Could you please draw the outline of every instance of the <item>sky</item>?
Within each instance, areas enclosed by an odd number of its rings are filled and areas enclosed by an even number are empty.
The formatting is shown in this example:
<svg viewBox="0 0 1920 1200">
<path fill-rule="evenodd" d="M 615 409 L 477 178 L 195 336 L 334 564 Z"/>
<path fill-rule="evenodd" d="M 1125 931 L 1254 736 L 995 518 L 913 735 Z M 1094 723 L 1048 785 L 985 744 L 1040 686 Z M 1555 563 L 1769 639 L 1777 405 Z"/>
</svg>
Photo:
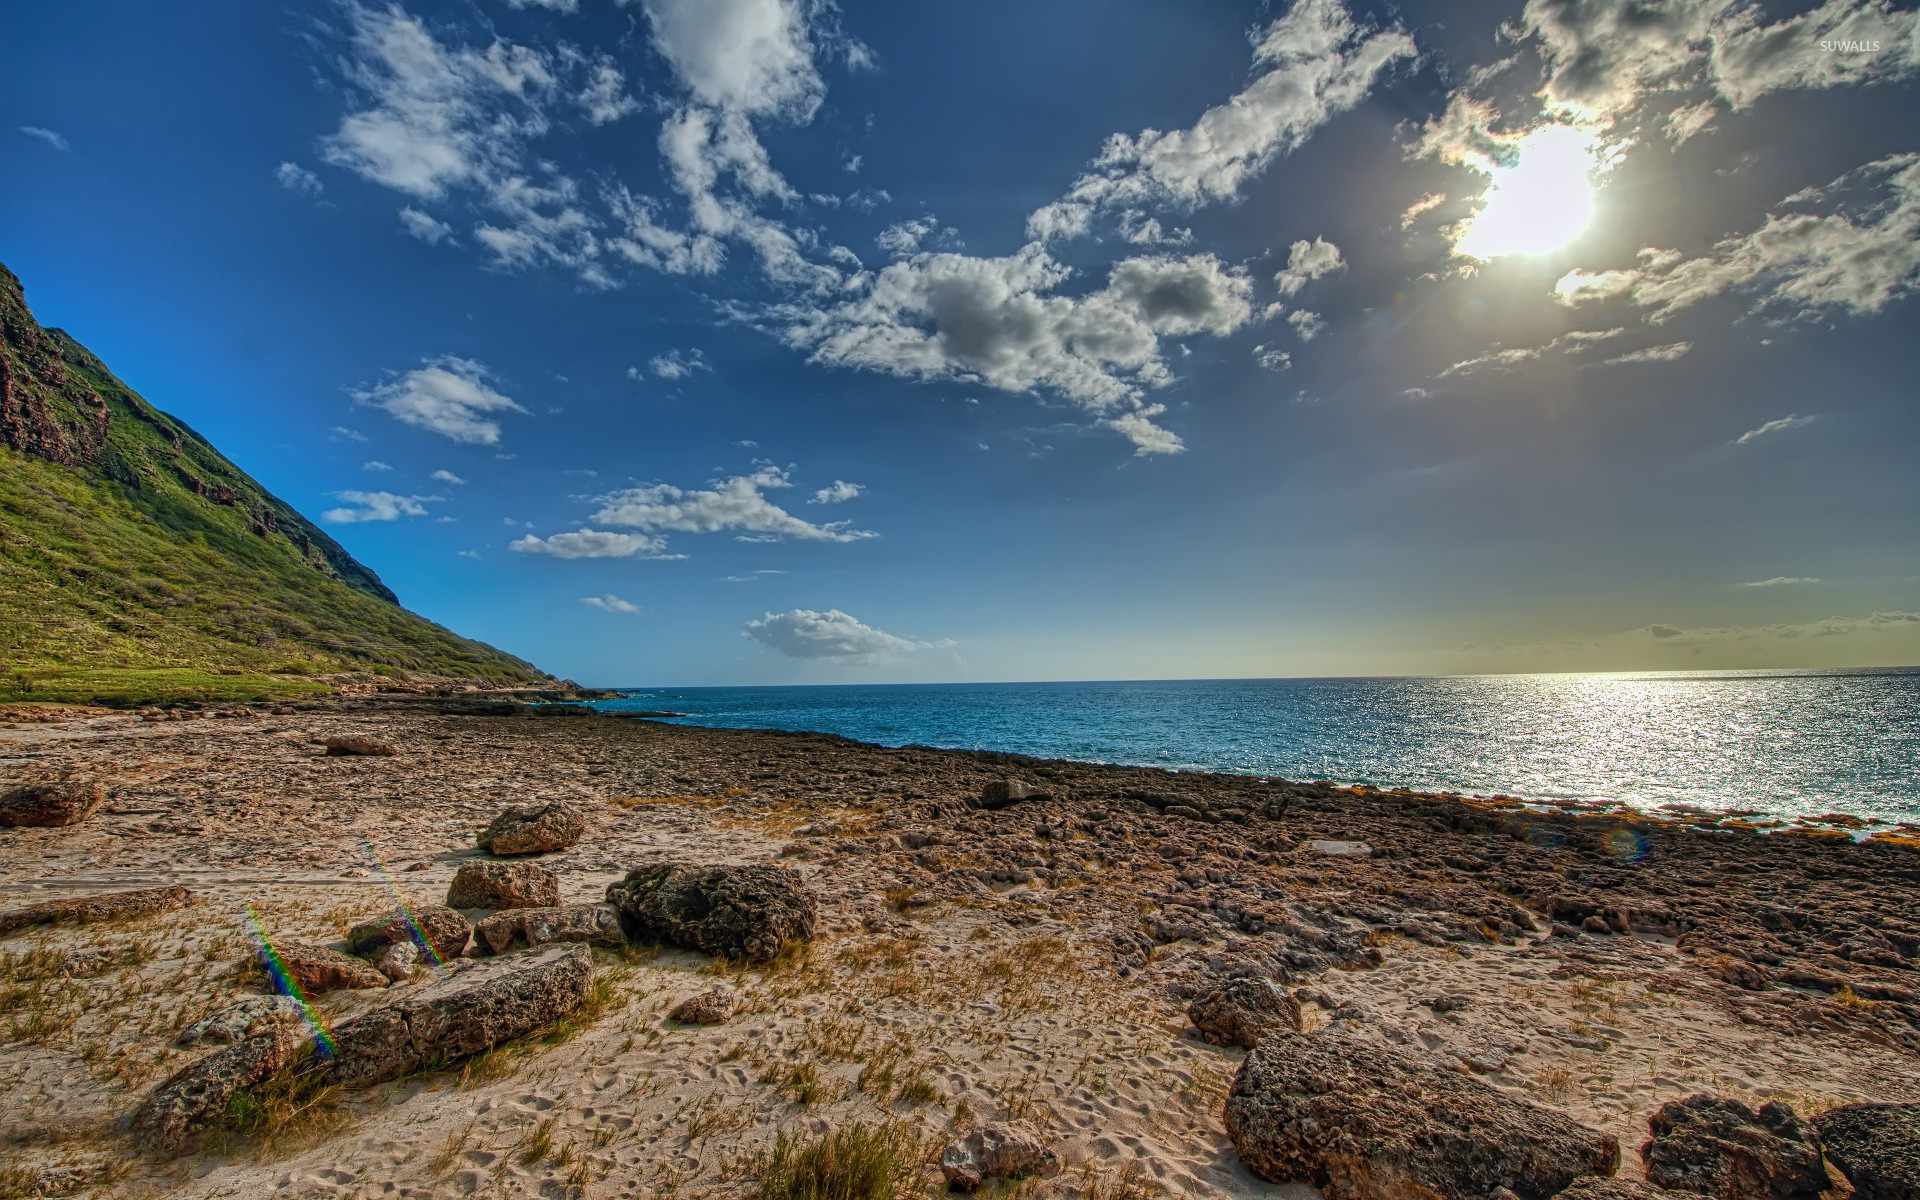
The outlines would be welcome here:
<svg viewBox="0 0 1920 1200">
<path fill-rule="evenodd" d="M 17 10 L 0 45 L 0 258 L 25 280 L 30 305 L 337 537 L 418 612 L 587 684 L 617 685 L 1335 675 L 1920 664 L 1920 307 L 1920 14 L 1890 0 L 1525 0 L 1524 4 L 1030 0 L 924 5 L 817 0 L 208 0 L 185 8 L 109 0 Z"/>
</svg>

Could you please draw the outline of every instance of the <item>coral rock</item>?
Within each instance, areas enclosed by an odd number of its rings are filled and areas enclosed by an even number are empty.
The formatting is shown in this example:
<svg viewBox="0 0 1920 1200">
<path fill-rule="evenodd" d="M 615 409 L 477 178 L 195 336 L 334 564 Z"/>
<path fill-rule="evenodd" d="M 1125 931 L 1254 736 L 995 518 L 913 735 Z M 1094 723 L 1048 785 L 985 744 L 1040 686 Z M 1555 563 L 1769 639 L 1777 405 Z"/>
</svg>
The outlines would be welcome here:
<svg viewBox="0 0 1920 1200">
<path fill-rule="evenodd" d="M 1854 1188 L 1855 1200 L 1920 1200 L 1920 1104 L 1856 1104 L 1833 1109 L 1814 1119 L 1828 1159 L 1845 1175 Z"/>
<path fill-rule="evenodd" d="M 585 817 L 563 804 L 557 802 L 541 806 L 522 806 L 510 807 L 497 816 L 479 836 L 476 842 L 481 850 L 500 856 L 513 856 L 563 850 L 576 844 L 585 831 Z"/>
<path fill-rule="evenodd" d="M 502 954 L 521 946 L 535 947 L 558 942 L 579 942 L 611 948 L 625 946 L 626 938 L 617 911 L 608 903 L 510 909 L 485 918 L 476 928 L 476 940 L 485 953 Z"/>
<path fill-rule="evenodd" d="M 608 886 L 607 900 L 618 909 L 630 935 L 636 940 L 659 940 L 731 958 L 762 962 L 774 958 L 789 941 L 811 937 L 816 923 L 815 903 L 796 872 L 771 865 L 727 866 L 692 866 L 661 864 L 632 870 L 622 882 Z"/>
<path fill-rule="evenodd" d="M 0 827 L 59 827 L 77 824 L 93 814 L 106 802 L 106 792 L 99 784 L 88 782 L 42 782 L 20 785 L 0 793 Z"/>
<path fill-rule="evenodd" d="M 1652 1136 L 1640 1149 L 1649 1182 L 1665 1188 L 1710 1196 L 1720 1200 L 1813 1200 L 1829 1187 L 1818 1136 L 1785 1105 L 1769 1102 L 1756 1112 L 1732 1098 L 1698 1094 L 1663 1105 L 1648 1121 Z"/>
<path fill-rule="evenodd" d="M 1301 1026 L 1301 1011 L 1299 1001 L 1264 978 L 1236 978 L 1195 997 L 1187 1014 L 1204 1039 L 1214 1045 L 1251 1048 L 1264 1036 L 1275 1031 L 1298 1032 Z"/>
<path fill-rule="evenodd" d="M 458 909 L 508 909 L 557 906 L 560 902 L 559 882 L 554 873 L 533 862 L 470 861 L 458 868 L 447 895 L 447 906 Z"/>
<path fill-rule="evenodd" d="M 1053 1176 L 1063 1168 L 1061 1158 L 1030 1126 L 1016 1123 L 988 1126 L 975 1130 L 942 1151 L 939 1162 L 940 1171 L 952 1187 L 971 1192 L 989 1179 L 1010 1179 Z"/>
</svg>

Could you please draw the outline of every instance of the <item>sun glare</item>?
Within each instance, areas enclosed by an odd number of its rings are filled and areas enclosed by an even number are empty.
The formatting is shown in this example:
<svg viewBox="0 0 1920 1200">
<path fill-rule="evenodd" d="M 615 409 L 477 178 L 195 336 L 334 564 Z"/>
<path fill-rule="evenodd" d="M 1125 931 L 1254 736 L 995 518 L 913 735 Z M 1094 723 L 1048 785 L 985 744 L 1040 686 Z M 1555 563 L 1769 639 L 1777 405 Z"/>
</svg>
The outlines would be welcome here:
<svg viewBox="0 0 1920 1200">
<path fill-rule="evenodd" d="M 1538 254 L 1553 251 L 1569 243 L 1589 226 L 1595 206 L 1593 177 L 1599 166 L 1597 137 L 1566 125 L 1547 125 L 1526 134 L 1513 143 L 1508 161 L 1492 168 L 1483 208 L 1466 222 L 1455 247 L 1457 253 L 1482 260 L 1516 254 Z"/>
</svg>

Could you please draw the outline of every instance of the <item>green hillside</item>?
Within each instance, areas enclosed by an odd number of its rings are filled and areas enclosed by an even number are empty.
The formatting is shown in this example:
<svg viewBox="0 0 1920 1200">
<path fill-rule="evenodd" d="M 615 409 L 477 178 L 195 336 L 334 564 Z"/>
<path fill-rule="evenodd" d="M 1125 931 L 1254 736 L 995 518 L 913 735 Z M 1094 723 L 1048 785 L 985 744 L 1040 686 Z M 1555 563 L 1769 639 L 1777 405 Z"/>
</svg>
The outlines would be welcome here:
<svg viewBox="0 0 1920 1200">
<path fill-rule="evenodd" d="M 65 333 L 36 324 L 15 275 L 0 265 L 0 698 L 120 701 L 177 696 L 242 697 L 321 688 L 325 676 L 461 681 L 506 686 L 549 682 L 531 665 L 480 642 L 465 639 L 402 608 L 376 575 L 295 510 L 270 494 L 186 425 L 152 407 Z"/>
</svg>

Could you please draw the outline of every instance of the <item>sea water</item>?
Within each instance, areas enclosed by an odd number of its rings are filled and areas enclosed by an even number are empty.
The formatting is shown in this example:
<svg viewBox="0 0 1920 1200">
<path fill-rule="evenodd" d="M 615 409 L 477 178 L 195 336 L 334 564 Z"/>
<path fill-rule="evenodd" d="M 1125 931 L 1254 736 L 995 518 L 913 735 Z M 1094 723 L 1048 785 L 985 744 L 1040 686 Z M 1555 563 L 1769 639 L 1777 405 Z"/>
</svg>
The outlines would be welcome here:
<svg viewBox="0 0 1920 1200">
<path fill-rule="evenodd" d="M 610 711 L 671 710 L 687 725 L 827 732 L 877 744 L 997 750 L 1062 759 L 1515 796 L 1545 802 L 1593 802 L 1666 810 L 1750 811 L 1783 817 L 1841 812 L 1877 822 L 1920 821 L 1920 669 L 1875 670 L 978 684 L 640 688 L 597 706 Z"/>
</svg>

